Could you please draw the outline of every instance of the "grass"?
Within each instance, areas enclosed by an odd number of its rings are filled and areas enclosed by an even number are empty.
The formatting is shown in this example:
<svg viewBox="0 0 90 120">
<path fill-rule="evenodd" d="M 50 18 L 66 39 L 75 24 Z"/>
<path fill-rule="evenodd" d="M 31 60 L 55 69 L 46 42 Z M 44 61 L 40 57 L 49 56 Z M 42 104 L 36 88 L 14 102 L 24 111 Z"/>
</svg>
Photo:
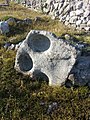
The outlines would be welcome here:
<svg viewBox="0 0 90 120">
<path fill-rule="evenodd" d="M 14 66 L 14 64 L 16 52 L 12 50 L 6 50 L 1 47 L 0 49 L 0 120 L 89 120 L 90 118 L 90 90 L 87 86 L 83 87 L 72 88 L 58 87 L 60 86 L 55 87 L 51 87 L 47 85 L 45 81 L 41 82 L 37 80 L 33 80 L 28 76 L 24 76 L 21 74 L 15 71 Z M 9 41 L 13 43 L 16 43 L 23 40 L 31 29 L 35 29 L 46 30 L 52 32 L 53 32 L 58 36 L 60 36 L 66 33 L 68 33 L 82 41 L 82 40 L 87 42 L 90 43 L 90 36 L 88 35 L 83 35 L 86 33 L 81 31 L 76 31 L 65 26 L 57 21 L 51 20 L 48 16 L 41 14 L 43 13 L 38 13 L 25 8 L 13 3 L 11 3 L 9 7 L 4 7 L 0 8 L 0 19 L 6 19 L 8 15 L 22 20 L 27 17 L 33 19 L 33 24 L 29 26 L 23 25 L 25 26 L 18 26 L 11 28 L 11 29 L 10 33 L 6 36 L 4 35 L 0 35 L 0 42 L 1 46 L 6 42 Z M 57 109 L 53 110 L 50 114 L 47 114 L 47 112 L 48 106 L 52 104 L 53 102 L 57 102 L 58 106 Z M 37 16 L 39 16 L 44 20 L 40 22 L 35 22 L 34 19 Z"/>
</svg>

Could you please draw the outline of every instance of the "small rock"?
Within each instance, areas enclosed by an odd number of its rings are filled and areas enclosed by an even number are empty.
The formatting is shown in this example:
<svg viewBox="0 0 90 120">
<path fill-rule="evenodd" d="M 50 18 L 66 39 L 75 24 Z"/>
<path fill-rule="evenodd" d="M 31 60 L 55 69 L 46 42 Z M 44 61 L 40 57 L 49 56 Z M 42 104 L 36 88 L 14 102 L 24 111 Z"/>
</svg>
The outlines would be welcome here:
<svg viewBox="0 0 90 120">
<path fill-rule="evenodd" d="M 51 112 L 58 108 L 58 106 L 57 102 L 54 102 L 50 105 L 49 106 L 47 112 L 47 114 L 53 113 Z"/>
<path fill-rule="evenodd" d="M 9 31 L 9 27 L 7 21 L 1 21 L 0 24 L 0 33 L 3 34 L 7 34 Z"/>
<path fill-rule="evenodd" d="M 22 21 L 26 22 L 24 23 L 30 25 L 32 24 L 32 19 L 26 18 Z"/>
<path fill-rule="evenodd" d="M 35 22 L 43 21 L 42 20 L 42 18 L 40 17 L 35 17 Z"/>
<path fill-rule="evenodd" d="M 9 46 L 10 48 L 11 44 L 12 43 L 8 42 L 6 44 L 5 42 L 4 48 L 7 49 L 8 49 Z"/>
<path fill-rule="evenodd" d="M 68 78 L 68 80 L 74 81 L 75 77 L 74 78 L 74 74 L 70 74 Z"/>
<path fill-rule="evenodd" d="M 70 40 L 70 38 L 71 38 L 69 34 L 65 34 L 65 38 L 66 40 Z"/>
<path fill-rule="evenodd" d="M 45 102 L 40 102 L 41 107 L 42 106 L 45 105 Z"/>
<path fill-rule="evenodd" d="M 19 43 L 15 45 L 15 50 L 18 50 L 20 46 L 22 43 L 22 42 Z"/>
<path fill-rule="evenodd" d="M 76 48 L 81 49 L 85 47 L 85 46 L 82 42 L 82 44 L 77 43 L 76 46 Z"/>
<path fill-rule="evenodd" d="M 15 45 L 14 44 L 10 44 L 12 45 L 7 48 L 10 50 L 14 50 L 15 49 Z"/>
</svg>

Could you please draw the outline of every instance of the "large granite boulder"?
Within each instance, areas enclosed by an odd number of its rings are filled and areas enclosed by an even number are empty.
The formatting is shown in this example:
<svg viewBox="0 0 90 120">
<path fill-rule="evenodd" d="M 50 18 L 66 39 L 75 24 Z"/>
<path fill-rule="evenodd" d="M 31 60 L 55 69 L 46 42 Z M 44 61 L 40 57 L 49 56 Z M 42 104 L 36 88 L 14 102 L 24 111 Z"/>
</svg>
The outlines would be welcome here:
<svg viewBox="0 0 90 120">
<path fill-rule="evenodd" d="M 19 72 L 24 73 L 22 74 L 28 75 L 31 77 L 42 77 L 49 80 L 49 85 L 60 85 L 64 84 L 68 76 L 76 61 L 77 57 L 78 57 L 80 52 L 72 45 L 71 45 L 67 42 L 62 39 L 58 39 L 54 34 L 46 31 L 32 30 L 27 36 L 26 38 L 20 46 L 17 52 L 15 63 L 15 69 Z"/>
</svg>

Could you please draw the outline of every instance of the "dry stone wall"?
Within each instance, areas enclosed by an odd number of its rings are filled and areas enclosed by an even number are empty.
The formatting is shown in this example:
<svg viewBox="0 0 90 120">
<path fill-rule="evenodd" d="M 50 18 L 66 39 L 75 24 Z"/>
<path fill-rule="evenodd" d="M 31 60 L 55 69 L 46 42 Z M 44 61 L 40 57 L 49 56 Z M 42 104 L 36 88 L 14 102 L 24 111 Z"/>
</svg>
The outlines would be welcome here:
<svg viewBox="0 0 90 120">
<path fill-rule="evenodd" d="M 66 24 L 64 25 L 69 25 L 75 28 L 79 29 L 83 29 L 87 31 L 90 31 L 90 0 L 85 0 L 87 1 L 83 0 L 54 0 L 56 1 L 48 2 L 47 0 L 47 6 L 49 7 L 44 8 L 44 11 L 47 10 L 47 12 L 53 16 L 53 18 L 60 18 L 58 19 L 64 23 Z"/>
<path fill-rule="evenodd" d="M 19 0 L 19 2 L 25 6 L 36 10 L 42 10 L 43 12 L 52 16 L 52 19 L 56 19 L 57 18 L 61 21 L 66 25 L 74 27 L 74 28 L 82 30 L 83 29 L 87 31 L 90 31 L 90 0 L 24 0 L 20 2 Z"/>
</svg>

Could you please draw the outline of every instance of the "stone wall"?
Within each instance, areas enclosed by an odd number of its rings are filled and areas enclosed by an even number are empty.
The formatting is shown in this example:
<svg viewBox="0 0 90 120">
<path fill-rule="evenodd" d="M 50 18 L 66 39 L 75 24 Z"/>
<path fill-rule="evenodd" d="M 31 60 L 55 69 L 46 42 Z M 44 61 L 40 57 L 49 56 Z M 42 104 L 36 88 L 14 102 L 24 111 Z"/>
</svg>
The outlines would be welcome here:
<svg viewBox="0 0 90 120">
<path fill-rule="evenodd" d="M 32 9 L 38 10 L 42 10 L 43 12 L 52 16 L 52 19 L 56 19 L 57 18 L 61 21 L 66 25 L 71 26 L 77 29 L 81 29 L 79 30 L 83 29 L 87 31 L 90 31 L 90 0 L 20 0 L 22 1 L 18 0 L 19 3 L 23 4 L 23 5 Z"/>
<path fill-rule="evenodd" d="M 47 6 L 45 6 L 44 11 L 48 12 L 48 14 L 52 15 L 52 16 L 54 19 L 57 18 L 64 23 L 66 24 L 64 25 L 69 25 L 77 29 L 80 28 L 78 29 L 83 29 L 87 31 L 90 31 L 90 0 L 54 0 L 56 1 L 48 2 L 47 0 Z"/>
</svg>

